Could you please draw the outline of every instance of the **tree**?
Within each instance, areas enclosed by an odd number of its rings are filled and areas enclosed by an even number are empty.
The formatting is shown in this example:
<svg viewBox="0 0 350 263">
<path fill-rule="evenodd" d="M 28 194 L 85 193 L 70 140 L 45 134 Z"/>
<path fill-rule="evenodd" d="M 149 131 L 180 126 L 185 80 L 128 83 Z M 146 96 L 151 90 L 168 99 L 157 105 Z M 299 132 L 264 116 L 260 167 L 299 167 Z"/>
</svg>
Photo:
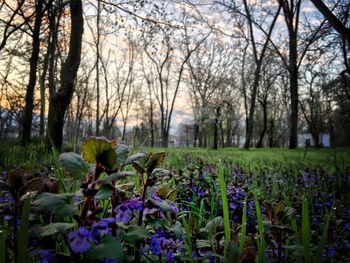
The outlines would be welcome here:
<svg viewBox="0 0 350 263">
<path fill-rule="evenodd" d="M 160 125 L 162 142 L 162 147 L 167 147 L 171 121 L 175 103 L 179 90 L 186 64 L 193 52 L 197 50 L 200 46 L 211 33 L 211 32 L 208 33 L 191 45 L 189 43 L 189 39 L 188 30 L 186 26 L 180 31 L 173 27 L 163 27 L 158 25 L 150 28 L 149 32 L 143 35 L 144 41 L 144 50 L 151 64 L 154 68 L 157 75 L 158 89 L 154 89 L 154 93 L 160 109 L 161 121 Z M 180 52 L 182 48 L 186 51 L 183 53 Z M 181 43 L 181 38 L 185 40 Z M 177 34 L 177 38 L 173 37 Z"/>
<path fill-rule="evenodd" d="M 47 144 L 50 145 L 52 142 L 52 146 L 59 149 L 62 147 L 63 139 L 63 133 L 64 117 L 72 97 L 74 90 L 75 82 L 80 62 L 82 42 L 82 38 L 84 27 L 84 23 L 82 9 L 82 0 L 71 0 L 69 4 L 70 8 L 71 29 L 68 55 L 66 60 L 62 65 L 60 77 L 60 86 L 58 90 L 51 90 L 49 107 Z"/>
<path fill-rule="evenodd" d="M 31 55 L 29 63 L 30 65 L 29 80 L 26 91 L 25 106 L 22 127 L 23 131 L 22 132 L 22 145 L 27 145 L 31 139 L 31 135 L 33 112 L 34 89 L 36 85 L 38 64 L 40 49 L 40 38 L 41 26 L 45 9 L 45 0 L 38 0 L 35 6 L 35 18 L 32 36 L 32 48 Z M 50 2 L 46 5 L 49 7 L 52 1 L 48 1 Z"/>
</svg>

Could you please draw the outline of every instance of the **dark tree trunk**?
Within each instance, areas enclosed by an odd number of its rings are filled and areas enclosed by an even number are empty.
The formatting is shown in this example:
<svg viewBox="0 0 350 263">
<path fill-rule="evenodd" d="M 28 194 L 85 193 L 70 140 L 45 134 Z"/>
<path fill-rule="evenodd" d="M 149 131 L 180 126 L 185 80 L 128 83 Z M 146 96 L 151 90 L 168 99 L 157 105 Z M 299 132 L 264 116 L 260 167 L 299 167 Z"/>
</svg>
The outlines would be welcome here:
<svg viewBox="0 0 350 263">
<path fill-rule="evenodd" d="M 197 147 L 197 141 L 199 133 L 199 126 L 198 124 L 194 124 L 194 136 L 193 143 L 193 147 Z"/>
<path fill-rule="evenodd" d="M 259 140 L 256 146 L 258 148 L 264 147 L 263 146 L 263 139 L 264 139 L 267 128 L 267 102 L 265 99 L 264 101 L 260 101 L 261 106 L 262 104 L 263 112 L 263 130 L 261 131 Z"/>
<path fill-rule="evenodd" d="M 260 76 L 260 62 L 258 62 L 258 64 L 254 74 L 254 79 L 252 91 L 252 95 L 250 104 L 249 115 L 247 121 L 246 138 L 244 146 L 245 149 L 249 149 L 250 146 L 253 133 L 253 125 L 255 109 L 256 99 L 259 82 Z"/>
<path fill-rule="evenodd" d="M 150 108 L 150 131 L 151 143 L 151 147 L 152 147 L 156 146 L 153 144 L 155 144 L 154 141 L 154 127 L 153 112 L 153 104 L 151 101 Z"/>
<path fill-rule="evenodd" d="M 62 66 L 61 73 L 60 87 L 58 91 L 51 95 L 49 108 L 48 125 L 48 142 L 52 142 L 53 146 L 58 149 L 62 148 L 63 138 L 64 115 L 69 105 L 74 91 L 74 87 L 78 69 L 80 64 L 83 31 L 84 25 L 82 8 L 82 4 L 81 0 L 70 0 L 71 26 L 71 31 L 68 56 L 65 62 Z"/>
<path fill-rule="evenodd" d="M 298 124 L 298 79 L 297 56 L 297 36 L 295 32 L 290 33 L 289 56 L 289 66 L 290 82 L 291 116 L 289 146 L 290 149 L 295 149 L 297 146 Z"/>
<path fill-rule="evenodd" d="M 22 145 L 26 145 L 30 143 L 31 139 L 32 123 L 34 102 L 34 91 L 36 83 L 37 75 L 37 67 L 39 58 L 40 44 L 40 30 L 43 16 L 43 12 L 44 0 L 39 0 L 36 5 L 35 12 L 36 12 L 33 32 L 32 37 L 33 42 L 32 43 L 32 51 L 30 59 L 30 64 L 29 81 L 27 87 L 25 101 L 25 106 L 22 127 Z"/>
<path fill-rule="evenodd" d="M 274 120 L 270 120 L 270 126 L 268 134 L 269 140 L 269 146 L 270 148 L 274 147 Z"/>
<path fill-rule="evenodd" d="M 43 139 L 45 135 L 45 110 L 46 106 L 45 99 L 45 90 L 46 88 L 45 83 L 48 69 L 50 53 L 48 48 L 46 55 L 45 53 L 45 55 L 43 69 L 40 79 L 40 101 L 41 99 L 40 108 L 40 135 Z"/>
<path fill-rule="evenodd" d="M 168 133 L 165 131 L 163 131 L 162 136 L 162 147 L 167 148 L 168 146 Z"/>
</svg>

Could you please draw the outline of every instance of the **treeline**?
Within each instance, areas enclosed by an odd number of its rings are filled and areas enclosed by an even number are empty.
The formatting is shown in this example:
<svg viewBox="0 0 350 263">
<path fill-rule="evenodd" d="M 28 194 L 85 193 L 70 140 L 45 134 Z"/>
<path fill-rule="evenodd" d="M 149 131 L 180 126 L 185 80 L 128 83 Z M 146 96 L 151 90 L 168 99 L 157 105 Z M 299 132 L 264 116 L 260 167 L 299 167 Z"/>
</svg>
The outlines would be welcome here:
<svg viewBox="0 0 350 263">
<path fill-rule="evenodd" d="M 177 111 L 191 109 L 194 117 L 193 123 L 181 125 L 182 135 L 186 146 L 219 148 L 237 145 L 244 138 L 244 147 L 297 147 L 299 133 L 310 133 L 317 148 L 322 146 L 322 134 L 328 134 L 332 146 L 350 146 L 350 140 L 350 29 L 350 2 L 343 0 L 329 1 L 284 0 L 268 1 L 229 0 L 209 1 L 147 1 L 69 0 L 4 0 L 0 5 L 0 118 L 0 138 L 19 136 L 23 145 L 29 144 L 34 136 L 40 136 L 50 146 L 61 148 L 64 142 L 74 143 L 90 135 L 101 135 L 111 138 L 117 137 L 130 144 L 142 144 L 166 147 L 173 142 L 171 131 Z"/>
</svg>

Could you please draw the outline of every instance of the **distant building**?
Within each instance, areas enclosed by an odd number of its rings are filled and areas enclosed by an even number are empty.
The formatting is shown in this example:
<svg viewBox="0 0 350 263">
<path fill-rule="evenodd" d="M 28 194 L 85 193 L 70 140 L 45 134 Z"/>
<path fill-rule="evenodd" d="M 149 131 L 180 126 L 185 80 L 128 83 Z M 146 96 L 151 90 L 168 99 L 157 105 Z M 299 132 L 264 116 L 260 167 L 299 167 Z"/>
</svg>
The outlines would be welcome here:
<svg viewBox="0 0 350 263">
<path fill-rule="evenodd" d="M 310 142 L 310 146 L 315 146 L 315 144 L 311 134 L 309 133 L 298 134 L 298 147 L 305 147 L 305 144 L 307 140 Z M 331 147 L 330 142 L 330 137 L 328 133 L 323 133 L 319 134 L 320 143 L 322 147 Z"/>
</svg>

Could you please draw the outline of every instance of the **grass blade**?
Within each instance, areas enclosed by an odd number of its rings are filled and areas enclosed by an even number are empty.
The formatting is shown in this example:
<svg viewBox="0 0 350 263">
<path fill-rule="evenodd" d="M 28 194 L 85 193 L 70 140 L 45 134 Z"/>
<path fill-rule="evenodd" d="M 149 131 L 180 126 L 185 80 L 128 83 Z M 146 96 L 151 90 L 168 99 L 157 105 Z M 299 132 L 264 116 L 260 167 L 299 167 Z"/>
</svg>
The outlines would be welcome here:
<svg viewBox="0 0 350 263">
<path fill-rule="evenodd" d="M 27 260 L 28 255 L 27 254 L 27 247 L 29 231 L 29 212 L 30 198 L 30 194 L 28 197 L 24 199 L 21 218 L 21 224 L 17 237 L 17 263 L 25 263 Z"/>
<path fill-rule="evenodd" d="M 185 228 L 185 245 L 188 256 L 189 261 L 192 263 L 194 262 L 192 254 L 192 250 L 191 233 L 189 224 L 186 221 L 185 215 L 183 213 L 182 220 L 183 224 Z"/>
<path fill-rule="evenodd" d="M 5 230 L 0 230 L 0 262 L 6 262 L 6 247 L 7 231 Z"/>
<path fill-rule="evenodd" d="M 243 210 L 242 221 L 241 231 L 240 244 L 240 252 L 243 253 L 245 240 L 246 236 L 246 230 L 247 214 L 247 198 L 245 198 L 244 206 Z"/>
<path fill-rule="evenodd" d="M 321 239 L 320 239 L 316 253 L 315 260 L 315 262 L 321 262 L 322 253 L 324 249 L 325 244 L 327 239 L 328 230 L 330 221 L 332 208 L 331 209 L 330 211 L 327 211 L 327 218 L 326 223 L 323 228 L 323 231 Z"/>
<path fill-rule="evenodd" d="M 229 212 L 227 196 L 225 178 L 225 172 L 224 167 L 220 166 L 219 169 L 219 174 L 220 188 L 222 201 L 223 217 L 224 222 L 225 242 L 225 254 L 225 258 L 227 258 L 228 248 L 228 244 L 231 239 L 231 234 L 229 218 Z"/>
<path fill-rule="evenodd" d="M 258 224 L 258 228 L 259 236 L 258 253 L 259 262 L 261 263 L 265 263 L 266 262 L 265 253 L 265 235 L 263 222 L 262 217 L 261 209 L 259 203 L 258 199 L 255 194 L 254 196 L 256 213 L 257 215 Z"/>
<path fill-rule="evenodd" d="M 307 200 L 305 196 L 303 196 L 302 201 L 302 242 L 304 250 L 304 261 L 305 263 L 309 263 L 311 262 L 310 253 L 311 252 L 310 245 L 310 224 L 308 207 Z"/>
</svg>

